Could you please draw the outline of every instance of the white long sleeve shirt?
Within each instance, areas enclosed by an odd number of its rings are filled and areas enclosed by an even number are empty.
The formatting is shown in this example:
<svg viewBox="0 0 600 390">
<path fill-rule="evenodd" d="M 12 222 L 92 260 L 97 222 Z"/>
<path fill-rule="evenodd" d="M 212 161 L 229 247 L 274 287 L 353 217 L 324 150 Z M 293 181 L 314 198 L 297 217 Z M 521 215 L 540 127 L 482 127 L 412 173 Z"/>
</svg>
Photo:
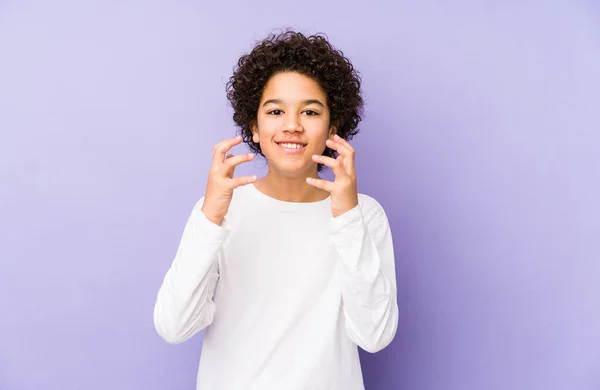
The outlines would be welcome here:
<svg viewBox="0 0 600 390">
<path fill-rule="evenodd" d="M 260 192 L 251 184 L 235 190 L 228 214 L 219 226 L 209 221 L 201 211 L 203 198 L 194 207 L 185 228 L 175 257 L 159 290 L 154 311 L 154 323 L 159 335 L 169 343 L 181 343 L 206 327 L 197 378 L 197 390 L 364 390 L 357 345 L 369 352 L 379 351 L 390 343 L 396 332 L 398 320 L 394 256 L 391 232 L 384 210 L 373 198 L 360 194 L 357 207 L 336 218 L 331 217 L 330 198 L 318 202 L 300 203 L 279 201 Z"/>
</svg>

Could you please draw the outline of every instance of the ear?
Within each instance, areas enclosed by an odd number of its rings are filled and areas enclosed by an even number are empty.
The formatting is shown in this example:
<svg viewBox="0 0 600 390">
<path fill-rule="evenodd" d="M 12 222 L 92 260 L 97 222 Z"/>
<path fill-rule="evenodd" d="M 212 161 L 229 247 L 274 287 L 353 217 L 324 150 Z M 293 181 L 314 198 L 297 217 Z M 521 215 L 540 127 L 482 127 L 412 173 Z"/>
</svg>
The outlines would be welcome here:
<svg viewBox="0 0 600 390">
<path fill-rule="evenodd" d="M 337 127 L 335 125 L 331 125 L 330 127 L 329 134 L 329 139 L 333 139 L 333 138 L 337 133 Z"/>
<path fill-rule="evenodd" d="M 252 138 L 253 142 L 255 143 L 259 143 L 259 139 L 258 128 L 256 122 L 254 122 L 251 126 L 251 130 L 253 135 Z"/>
</svg>

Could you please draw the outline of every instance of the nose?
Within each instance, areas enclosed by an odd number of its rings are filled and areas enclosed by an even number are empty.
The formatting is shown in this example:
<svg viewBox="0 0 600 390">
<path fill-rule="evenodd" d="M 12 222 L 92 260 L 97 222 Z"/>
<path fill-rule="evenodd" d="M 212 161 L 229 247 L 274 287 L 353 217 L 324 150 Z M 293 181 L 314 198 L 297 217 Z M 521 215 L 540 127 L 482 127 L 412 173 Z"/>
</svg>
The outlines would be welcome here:
<svg viewBox="0 0 600 390">
<path fill-rule="evenodd" d="M 286 122 L 284 123 L 283 130 L 285 132 L 295 133 L 296 132 L 302 132 L 303 128 L 300 122 L 297 117 L 297 116 L 293 115 L 289 115 Z"/>
</svg>

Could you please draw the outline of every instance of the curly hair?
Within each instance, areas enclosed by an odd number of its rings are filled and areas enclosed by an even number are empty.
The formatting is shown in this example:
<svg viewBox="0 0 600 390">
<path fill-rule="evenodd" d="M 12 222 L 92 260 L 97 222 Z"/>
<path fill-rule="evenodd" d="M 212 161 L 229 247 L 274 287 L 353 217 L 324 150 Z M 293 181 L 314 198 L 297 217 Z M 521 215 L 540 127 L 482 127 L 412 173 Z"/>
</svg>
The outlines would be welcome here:
<svg viewBox="0 0 600 390">
<path fill-rule="evenodd" d="M 306 36 L 299 32 L 287 30 L 279 34 L 272 34 L 255 45 L 251 52 L 240 57 L 236 67 L 226 86 L 227 97 L 233 109 L 233 119 L 244 141 L 252 151 L 264 157 L 259 144 L 252 141 L 252 126 L 256 123 L 259 104 L 266 84 L 275 74 L 292 71 L 310 77 L 318 83 L 325 93 L 330 113 L 330 123 L 335 126 L 337 135 L 349 141 L 359 132 L 358 126 L 363 114 L 363 99 L 361 95 L 361 78 L 347 57 L 340 51 L 334 48 L 322 34 Z M 338 152 L 326 147 L 323 155 L 335 158 Z M 318 171 L 322 171 L 324 165 L 318 164 Z"/>
</svg>

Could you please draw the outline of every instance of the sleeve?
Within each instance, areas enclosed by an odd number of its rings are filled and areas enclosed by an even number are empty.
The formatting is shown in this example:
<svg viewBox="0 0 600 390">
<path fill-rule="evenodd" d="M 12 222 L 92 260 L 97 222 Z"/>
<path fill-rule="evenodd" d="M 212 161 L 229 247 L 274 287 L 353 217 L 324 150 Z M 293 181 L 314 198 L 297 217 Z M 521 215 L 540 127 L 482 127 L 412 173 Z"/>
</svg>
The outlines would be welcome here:
<svg viewBox="0 0 600 390">
<path fill-rule="evenodd" d="M 222 245 L 229 232 L 225 219 L 220 226 L 209 221 L 201 211 L 203 198 L 196 203 L 186 224 L 174 259 L 164 278 L 156 299 L 154 310 L 154 323 L 157 333 L 167 342 L 173 344 L 182 343 L 212 323 L 215 311 L 215 305 L 212 299 L 219 276 L 218 265 L 218 258 Z"/>
<path fill-rule="evenodd" d="M 345 326 L 350 339 L 367 352 L 374 353 L 386 347 L 394 338 L 398 324 L 397 292 L 394 254 L 391 230 L 383 208 L 372 198 L 360 194 L 359 206 L 331 220 L 329 227 L 336 250 L 339 256 L 338 273 L 341 285 Z"/>
</svg>

